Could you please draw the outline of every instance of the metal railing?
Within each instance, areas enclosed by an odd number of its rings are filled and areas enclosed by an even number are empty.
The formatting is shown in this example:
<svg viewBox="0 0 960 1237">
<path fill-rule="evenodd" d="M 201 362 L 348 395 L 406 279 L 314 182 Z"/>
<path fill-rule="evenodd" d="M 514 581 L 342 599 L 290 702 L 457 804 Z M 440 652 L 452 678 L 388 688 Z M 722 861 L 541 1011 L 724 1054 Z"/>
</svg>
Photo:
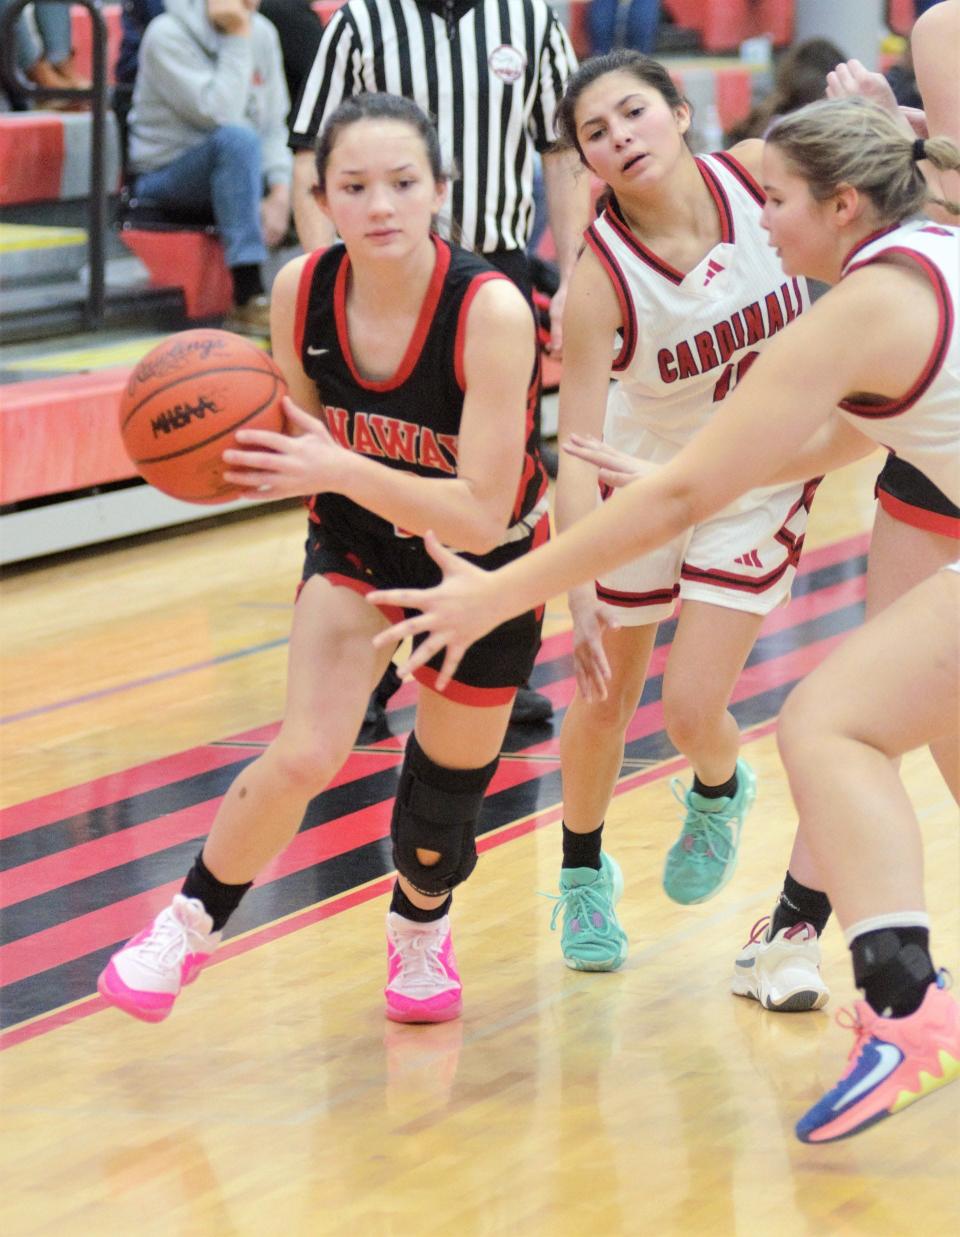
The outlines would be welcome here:
<svg viewBox="0 0 960 1237">
<path fill-rule="evenodd" d="M 105 250 L 107 226 L 106 147 L 107 82 L 107 31 L 99 0 L 13 0 L 0 16 L 0 79 L 8 93 L 40 101 L 52 98 L 91 101 L 90 178 L 88 204 L 88 258 L 89 274 L 85 318 L 88 329 L 97 329 L 103 324 L 105 308 Z M 92 25 L 92 82 L 90 89 L 42 88 L 27 79 L 16 61 L 15 26 L 29 3 L 81 4 L 88 11 Z"/>
</svg>

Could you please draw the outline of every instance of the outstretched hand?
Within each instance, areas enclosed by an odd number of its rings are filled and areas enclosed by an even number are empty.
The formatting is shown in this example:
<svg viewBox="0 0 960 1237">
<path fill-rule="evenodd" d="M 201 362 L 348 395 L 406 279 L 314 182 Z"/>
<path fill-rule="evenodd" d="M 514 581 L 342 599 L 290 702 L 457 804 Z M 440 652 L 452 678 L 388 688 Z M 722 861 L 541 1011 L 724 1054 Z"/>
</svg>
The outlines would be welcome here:
<svg viewBox="0 0 960 1237">
<path fill-rule="evenodd" d="M 568 600 L 573 622 L 573 642 L 575 674 L 578 688 L 583 698 L 590 703 L 606 700 L 612 674 L 604 643 L 604 636 L 607 631 L 617 630 L 620 626 L 607 607 L 597 599 L 595 585 L 587 584 L 569 591 Z"/>
<path fill-rule="evenodd" d="M 840 64 L 827 74 L 826 96 L 831 99 L 838 99 L 855 96 L 863 97 L 875 103 L 896 117 L 899 117 L 899 106 L 893 91 L 887 80 L 882 74 L 868 70 L 858 59 L 851 59 Z"/>
<path fill-rule="evenodd" d="M 598 478 L 600 482 L 613 488 L 619 488 L 656 470 L 658 465 L 632 456 L 615 448 L 593 436 L 573 433 L 562 443 L 564 452 L 598 468 Z"/>
<path fill-rule="evenodd" d="M 235 437 L 240 446 L 223 451 L 223 459 L 227 467 L 223 475 L 227 481 L 242 488 L 244 497 L 255 499 L 275 499 L 309 495 L 337 489 L 336 481 L 342 480 L 344 460 L 350 453 L 337 442 L 318 418 L 300 409 L 288 396 L 282 401 L 286 422 L 296 434 L 285 434 L 261 429 L 247 428 L 238 430 Z"/>
<path fill-rule="evenodd" d="M 424 543 L 427 551 L 443 572 L 443 583 L 431 589 L 401 589 L 379 590 L 367 594 L 366 600 L 375 605 L 418 609 L 420 614 L 400 621 L 377 635 L 373 642 L 376 647 L 391 647 L 404 639 L 426 632 L 427 636 L 398 671 L 402 678 L 407 679 L 445 648 L 446 654 L 436 682 L 437 692 L 445 690 L 469 646 L 503 620 L 496 604 L 497 587 L 493 573 L 484 571 L 444 547 L 431 530 L 424 535 Z"/>
</svg>

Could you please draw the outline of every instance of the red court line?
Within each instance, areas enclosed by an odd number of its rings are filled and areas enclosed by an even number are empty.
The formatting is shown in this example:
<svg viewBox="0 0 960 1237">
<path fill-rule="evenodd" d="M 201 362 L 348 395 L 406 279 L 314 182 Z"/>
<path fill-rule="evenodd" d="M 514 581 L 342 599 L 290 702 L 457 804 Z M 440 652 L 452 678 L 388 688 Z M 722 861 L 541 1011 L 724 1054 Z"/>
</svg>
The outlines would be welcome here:
<svg viewBox="0 0 960 1237">
<path fill-rule="evenodd" d="M 24 979 L 131 936 L 178 892 L 183 878 L 159 886 L 13 941 L 0 949 L 0 970 L 5 985 Z M 387 799 L 296 835 L 286 849 L 258 875 L 256 884 L 263 885 L 306 869 L 388 836 L 393 800 Z M 495 793 L 536 777 L 542 770 L 540 763 L 512 761 L 501 764 L 488 792 Z M 18 874 L 43 862 L 16 868 Z M 201 805 L 212 814 L 217 803 Z M 196 816 L 192 811 L 181 815 Z"/>
<path fill-rule="evenodd" d="M 204 745 L 79 785 L 48 794 L 5 809 L 0 814 L 0 838 L 6 838 L 143 793 L 151 791 L 197 774 L 205 773 L 239 759 L 242 753 L 226 748 Z"/>
<path fill-rule="evenodd" d="M 147 856 L 192 839 L 200 840 L 206 835 L 223 797 L 214 798 L 29 862 L 7 870 L 0 888 L 0 909 L 4 909 L 68 884 Z M 352 755 L 330 787 L 364 777 L 399 764 L 402 752 L 394 748 L 379 754 Z M 336 824 L 339 831 L 337 848 L 324 857 L 343 853 L 370 840 L 355 824 L 368 813 L 384 806 L 379 804 L 330 822 L 320 828 Z M 491 785 L 490 794 L 527 781 L 542 771 L 542 766 L 518 758 L 502 763 Z M 387 802 L 387 810 L 392 809 L 392 800 Z M 270 869 L 271 877 L 281 874 Z"/>
<path fill-rule="evenodd" d="M 227 745 L 207 744 L 0 810 L 0 838 L 8 837 L 168 785 L 174 782 L 221 767 L 241 757 L 241 753 Z M 802 575 L 866 552 L 870 536 L 862 534 L 804 553 L 800 571 Z M 763 629 L 764 634 L 812 616 L 811 604 L 823 613 L 815 599 L 832 594 L 831 588 L 795 600 L 769 617 Z M 276 734 L 279 722 L 272 723 L 240 733 L 223 742 L 241 745 L 246 741 L 253 746 L 270 741 Z M 569 651 L 570 631 L 564 630 L 546 638 L 542 643 L 541 656 L 546 661 Z M 556 704 L 566 703 L 570 690 L 568 678 L 540 688 Z M 416 702 L 416 684 L 409 683 L 402 686 L 391 703 L 393 709 L 403 708 Z M 656 651 L 650 673 L 660 673 L 666 654 L 662 648 Z M 853 580 L 834 587 L 840 589 L 855 585 Z"/>
<path fill-rule="evenodd" d="M 96 874 L 151 855 L 183 842 L 205 837 L 222 799 L 221 795 L 185 808 L 8 869 L 0 886 L 0 909 L 8 908 L 28 899 Z M 401 752 L 391 751 L 382 755 L 369 754 L 351 756 L 330 788 L 400 764 Z"/>
<path fill-rule="evenodd" d="M 0 967 L 6 983 L 12 983 L 64 963 L 131 936 L 168 901 L 181 884 L 178 880 L 120 901 L 15 941 L 0 949 Z M 260 884 L 297 872 L 388 835 L 392 803 L 388 799 L 297 835 L 280 856 L 259 877 Z M 743 671 L 731 699 L 738 701 L 803 677 L 845 636 L 837 635 L 788 653 L 778 659 Z M 662 729 L 662 704 L 658 701 L 638 708 L 627 733 L 627 742 Z M 491 786 L 493 792 L 529 779 L 531 770 L 526 761 L 503 761 Z M 538 763 L 528 762 L 535 774 L 541 770 Z"/>
<path fill-rule="evenodd" d="M 373 883 L 229 941 L 218 951 L 210 965 L 216 965 L 390 892 L 395 878 L 392 873 Z M 0 1052 L 108 1008 L 107 1003 L 97 994 L 89 998 L 0 1033 Z M 483 853 L 552 824 L 562 817 L 562 807 L 557 805 L 478 840 L 478 850 Z M 664 764 L 620 779 L 613 793 L 618 796 L 641 786 L 680 772 L 688 762 L 679 757 Z M 776 721 L 769 721 L 742 735 L 744 746 L 775 730 Z M 167 900 L 177 888 L 175 883 L 168 887 Z"/>
</svg>

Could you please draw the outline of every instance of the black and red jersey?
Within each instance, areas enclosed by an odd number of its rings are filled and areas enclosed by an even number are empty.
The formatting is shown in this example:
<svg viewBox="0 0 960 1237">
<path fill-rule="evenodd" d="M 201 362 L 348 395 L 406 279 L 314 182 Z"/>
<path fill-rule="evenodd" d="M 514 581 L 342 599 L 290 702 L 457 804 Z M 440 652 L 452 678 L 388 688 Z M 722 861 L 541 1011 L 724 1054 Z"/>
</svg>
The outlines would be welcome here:
<svg viewBox="0 0 960 1237">
<path fill-rule="evenodd" d="M 302 271 L 296 311 L 295 344 L 305 372 L 314 381 L 323 404 L 326 427 L 341 445 L 386 465 L 437 478 L 456 476 L 465 386 L 463 358 L 468 310 L 476 291 L 488 280 L 505 278 L 483 259 L 435 237 L 436 263 L 409 346 L 394 375 L 378 382 L 361 377 L 353 359 L 347 327 L 346 301 L 351 259 L 341 243 L 311 256 Z M 347 541 L 353 531 L 362 538 L 409 539 L 387 521 L 340 494 L 322 493 L 310 500 L 312 518 Z M 540 460 L 536 416 L 536 372 L 528 388 L 526 451 L 511 522 L 515 525 L 531 513 L 546 491 L 546 477 Z"/>
</svg>

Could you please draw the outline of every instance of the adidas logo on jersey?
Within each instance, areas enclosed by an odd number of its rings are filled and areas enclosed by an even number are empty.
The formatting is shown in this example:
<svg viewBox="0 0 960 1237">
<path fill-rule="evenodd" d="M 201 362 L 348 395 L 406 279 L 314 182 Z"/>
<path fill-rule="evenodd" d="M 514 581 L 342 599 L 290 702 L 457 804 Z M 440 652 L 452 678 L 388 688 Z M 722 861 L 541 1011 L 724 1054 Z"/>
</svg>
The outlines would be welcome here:
<svg viewBox="0 0 960 1237">
<path fill-rule="evenodd" d="M 706 287 L 714 277 L 726 268 L 714 259 L 711 259 L 708 264 L 703 286 Z"/>
<path fill-rule="evenodd" d="M 747 553 L 734 559 L 735 563 L 745 566 L 759 568 L 764 567 L 759 556 L 758 550 L 755 549 Z"/>
</svg>

